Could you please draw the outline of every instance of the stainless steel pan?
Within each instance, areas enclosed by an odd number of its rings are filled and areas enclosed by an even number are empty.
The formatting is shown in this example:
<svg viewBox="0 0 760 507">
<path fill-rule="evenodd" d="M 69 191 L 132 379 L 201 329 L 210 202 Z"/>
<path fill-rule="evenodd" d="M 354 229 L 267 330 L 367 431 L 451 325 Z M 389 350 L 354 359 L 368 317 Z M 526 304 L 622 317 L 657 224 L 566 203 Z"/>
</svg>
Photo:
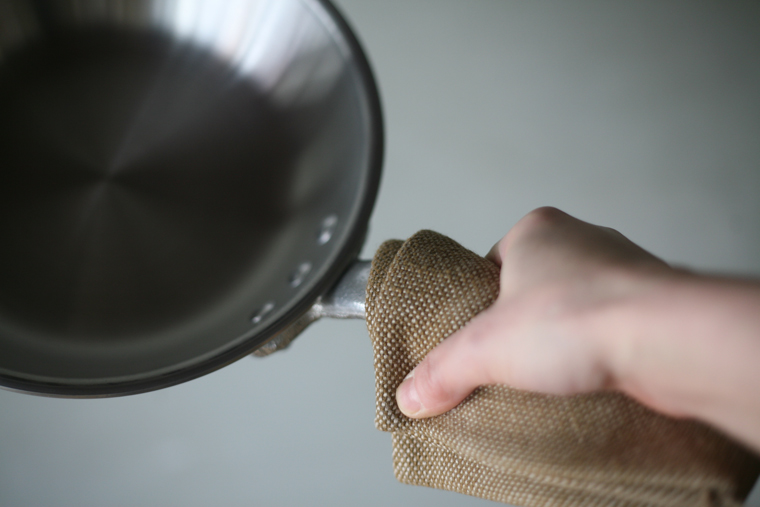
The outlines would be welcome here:
<svg viewBox="0 0 760 507">
<path fill-rule="evenodd" d="M 287 344 L 297 331 L 322 314 L 361 315 L 366 264 L 355 264 L 379 184 L 383 137 L 378 93 L 365 56 L 344 20 L 327 0 L 192 1 L 188 0 L 0 0 L 0 352 L 0 385 L 16 390 L 56 396 L 114 396 L 153 390 L 201 376 L 267 345 L 262 352 Z M 334 307 L 337 280 L 353 265 L 338 291 L 354 293 L 352 304 Z"/>
</svg>

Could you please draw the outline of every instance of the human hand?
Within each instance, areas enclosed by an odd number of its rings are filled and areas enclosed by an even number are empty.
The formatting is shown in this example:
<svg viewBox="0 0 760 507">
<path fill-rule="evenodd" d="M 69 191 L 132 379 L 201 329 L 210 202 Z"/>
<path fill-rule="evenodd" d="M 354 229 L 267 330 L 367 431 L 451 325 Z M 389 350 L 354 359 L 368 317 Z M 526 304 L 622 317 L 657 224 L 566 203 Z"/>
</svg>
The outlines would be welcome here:
<svg viewBox="0 0 760 507">
<path fill-rule="evenodd" d="M 614 387 L 617 382 L 617 362 L 625 344 L 620 340 L 614 343 L 592 330 L 600 310 L 650 289 L 658 280 L 675 272 L 665 263 L 642 249 L 614 230 L 585 223 L 553 208 L 538 208 L 520 220 L 490 252 L 488 258 L 501 267 L 500 294 L 494 304 L 436 347 L 414 370 L 396 391 L 399 408 L 408 416 L 418 418 L 440 414 L 456 406 L 476 387 L 487 384 L 505 384 L 522 389 L 558 394 L 570 394 Z"/>
</svg>

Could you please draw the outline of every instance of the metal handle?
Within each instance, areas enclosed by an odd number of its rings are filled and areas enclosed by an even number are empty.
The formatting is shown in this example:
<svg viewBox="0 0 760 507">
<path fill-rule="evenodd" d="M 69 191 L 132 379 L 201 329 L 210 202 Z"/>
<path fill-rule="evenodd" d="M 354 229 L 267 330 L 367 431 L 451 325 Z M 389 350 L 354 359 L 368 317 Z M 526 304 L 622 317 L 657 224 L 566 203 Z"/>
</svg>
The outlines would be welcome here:
<svg viewBox="0 0 760 507">
<path fill-rule="evenodd" d="M 254 356 L 263 357 L 288 347 L 297 336 L 312 323 L 323 317 L 346 319 L 365 319 L 366 315 L 365 307 L 366 291 L 371 264 L 369 260 L 356 260 L 347 270 L 332 289 L 318 299 L 308 311 L 265 344 L 253 352 Z"/>
</svg>

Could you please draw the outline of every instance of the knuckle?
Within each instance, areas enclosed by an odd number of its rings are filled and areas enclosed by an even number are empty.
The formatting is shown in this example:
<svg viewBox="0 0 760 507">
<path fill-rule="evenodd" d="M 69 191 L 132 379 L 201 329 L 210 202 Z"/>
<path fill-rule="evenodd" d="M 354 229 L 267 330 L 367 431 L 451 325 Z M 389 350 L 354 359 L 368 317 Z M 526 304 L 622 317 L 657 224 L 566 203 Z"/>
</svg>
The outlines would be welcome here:
<svg viewBox="0 0 760 507">
<path fill-rule="evenodd" d="M 465 334 L 463 337 L 463 347 L 472 355 L 479 356 L 481 351 L 490 341 L 494 331 L 490 319 L 487 318 L 491 312 L 485 310 L 481 316 L 476 320 L 472 321 L 465 326 Z"/>
<path fill-rule="evenodd" d="M 544 206 L 535 209 L 528 213 L 523 219 L 534 225 L 550 224 L 554 224 L 563 219 L 566 215 L 565 213 L 554 207 L 548 206 Z"/>
<path fill-rule="evenodd" d="M 422 404 L 433 412 L 438 413 L 453 407 L 478 385 L 489 383 L 498 383 L 490 381 L 496 378 L 489 357 L 494 353 L 494 339 L 498 339 L 498 323 L 494 322 L 493 316 L 488 308 L 454 335 L 446 339 L 444 346 L 434 349 L 415 369 L 414 379 L 416 390 Z"/>
<path fill-rule="evenodd" d="M 617 230 L 613 228 L 604 226 L 597 226 L 603 231 L 604 231 L 610 235 L 617 237 L 619 239 L 627 239 L 624 235 Z"/>
<path fill-rule="evenodd" d="M 565 220 L 568 215 L 554 207 L 547 206 L 537 208 L 531 211 L 518 221 L 502 241 L 500 246 L 502 254 L 508 245 L 517 241 L 521 238 L 528 237 L 537 232 L 547 228 L 554 227 Z"/>
<path fill-rule="evenodd" d="M 429 356 L 419 365 L 415 371 L 415 386 L 421 401 L 424 406 L 431 408 L 444 402 L 448 397 L 449 392 L 445 385 L 441 374 L 437 355 L 434 354 Z"/>
</svg>

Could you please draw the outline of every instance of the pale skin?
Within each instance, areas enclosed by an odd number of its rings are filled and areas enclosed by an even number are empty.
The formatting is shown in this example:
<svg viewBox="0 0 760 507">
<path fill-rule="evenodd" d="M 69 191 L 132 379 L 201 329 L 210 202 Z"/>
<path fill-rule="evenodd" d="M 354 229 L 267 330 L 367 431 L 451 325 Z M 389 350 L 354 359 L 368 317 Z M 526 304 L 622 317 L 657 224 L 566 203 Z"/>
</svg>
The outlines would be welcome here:
<svg viewBox="0 0 760 507">
<path fill-rule="evenodd" d="M 408 416 L 418 418 L 434 416 L 452 409 L 479 385 L 504 384 L 521 389 L 564 395 L 607 389 L 620 390 L 652 408 L 671 416 L 704 420 L 760 453 L 760 281 L 703 275 L 672 267 L 611 229 L 582 222 L 554 208 L 540 208 L 523 217 L 486 256 L 501 268 L 499 297 L 494 304 L 436 347 L 415 369 L 396 391 L 400 409 Z"/>
</svg>

